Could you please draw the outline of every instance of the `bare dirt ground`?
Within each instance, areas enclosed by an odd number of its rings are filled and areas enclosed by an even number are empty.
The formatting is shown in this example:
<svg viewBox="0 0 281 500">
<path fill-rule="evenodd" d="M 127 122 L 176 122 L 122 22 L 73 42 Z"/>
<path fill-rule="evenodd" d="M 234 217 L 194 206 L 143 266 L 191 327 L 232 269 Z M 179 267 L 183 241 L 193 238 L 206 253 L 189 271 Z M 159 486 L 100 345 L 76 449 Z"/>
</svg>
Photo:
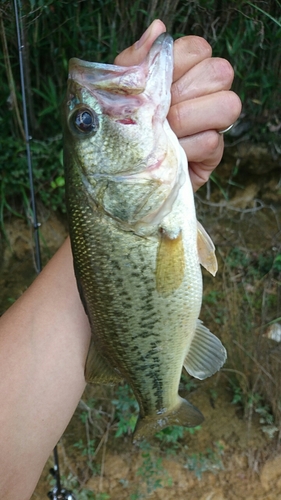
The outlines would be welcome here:
<svg viewBox="0 0 281 500">
<path fill-rule="evenodd" d="M 97 458 L 97 462 L 102 464 L 102 472 L 88 479 L 83 488 L 94 492 L 100 499 L 99 494 L 106 492 L 111 500 L 139 499 L 150 498 L 154 500 L 169 500 L 189 498 L 193 500 L 281 500 L 281 450 L 262 432 L 258 419 L 254 418 L 249 422 L 245 421 L 239 408 L 231 403 L 232 395 L 223 382 L 223 375 L 217 375 L 210 381 L 203 383 L 188 399 L 200 409 L 206 418 L 200 430 L 182 440 L 180 448 L 174 451 L 172 446 L 165 449 L 165 453 L 159 451 L 159 444 L 153 443 L 150 450 L 151 457 L 148 465 L 155 469 L 143 468 L 143 452 L 134 446 L 129 438 L 115 440 L 111 432 L 107 442 L 102 448 Z M 79 438 L 79 423 L 74 421 L 69 427 L 59 448 L 63 472 L 67 475 L 72 470 L 77 470 L 81 457 L 71 448 L 73 441 Z M 43 499 L 50 487 L 48 471 L 52 464 L 51 458 L 31 500 Z M 156 460 L 162 458 L 161 467 L 155 467 Z M 162 487 L 156 488 L 156 481 L 160 481 Z"/>
</svg>

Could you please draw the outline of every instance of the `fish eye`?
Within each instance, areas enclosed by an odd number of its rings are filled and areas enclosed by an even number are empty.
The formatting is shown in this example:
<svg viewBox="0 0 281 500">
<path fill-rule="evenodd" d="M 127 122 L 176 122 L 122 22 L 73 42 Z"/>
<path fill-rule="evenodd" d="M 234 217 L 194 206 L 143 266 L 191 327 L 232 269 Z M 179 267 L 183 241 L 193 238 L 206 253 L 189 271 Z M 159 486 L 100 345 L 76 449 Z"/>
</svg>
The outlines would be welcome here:
<svg viewBox="0 0 281 500">
<path fill-rule="evenodd" d="M 96 113 L 92 110 L 88 108 L 81 108 L 77 110 L 76 111 L 72 116 L 73 123 L 78 131 L 84 134 L 94 133 L 97 132 L 99 125 L 98 117 Z"/>
</svg>

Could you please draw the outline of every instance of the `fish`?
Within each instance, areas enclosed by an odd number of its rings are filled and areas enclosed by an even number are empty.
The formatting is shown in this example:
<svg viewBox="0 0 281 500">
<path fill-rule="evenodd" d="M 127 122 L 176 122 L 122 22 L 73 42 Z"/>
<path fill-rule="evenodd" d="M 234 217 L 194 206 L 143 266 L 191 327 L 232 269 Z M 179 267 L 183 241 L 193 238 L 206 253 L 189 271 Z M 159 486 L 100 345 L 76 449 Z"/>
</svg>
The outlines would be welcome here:
<svg viewBox="0 0 281 500">
<path fill-rule="evenodd" d="M 64 154 L 67 212 L 76 279 L 81 299 L 90 322 L 92 334 L 85 369 L 85 378 L 88 383 L 114 383 L 124 380 L 130 385 L 139 404 L 139 414 L 133 438 L 136 443 L 171 425 L 191 427 L 200 425 L 204 419 L 200 410 L 178 394 L 182 369 L 201 380 L 212 375 L 220 369 L 226 360 L 226 351 L 219 339 L 209 331 L 199 319 L 202 299 L 202 275 L 200 263 L 215 276 L 217 268 L 214 243 L 196 218 L 193 190 L 189 175 L 186 155 L 167 120 L 170 105 L 173 70 L 173 38 L 165 33 L 157 38 L 142 64 L 129 67 L 89 62 L 74 58 L 70 60 L 66 98 L 64 104 Z"/>
</svg>

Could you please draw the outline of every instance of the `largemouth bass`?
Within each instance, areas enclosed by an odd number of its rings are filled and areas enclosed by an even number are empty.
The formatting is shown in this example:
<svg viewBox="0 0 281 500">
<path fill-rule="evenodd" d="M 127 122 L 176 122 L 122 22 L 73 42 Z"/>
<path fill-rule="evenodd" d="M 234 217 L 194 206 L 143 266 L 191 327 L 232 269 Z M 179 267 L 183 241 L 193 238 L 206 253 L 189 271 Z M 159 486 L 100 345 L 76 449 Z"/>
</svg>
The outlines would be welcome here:
<svg viewBox="0 0 281 500">
<path fill-rule="evenodd" d="M 92 383 L 104 383 L 124 379 L 130 384 L 139 403 L 140 413 L 135 432 L 135 440 L 148 437 L 169 425 L 196 426 L 202 422 L 203 416 L 197 408 L 177 394 L 183 366 L 193 376 L 203 380 L 220 369 L 226 358 L 226 352 L 220 341 L 198 320 L 202 298 L 202 280 L 200 263 L 215 275 L 217 266 L 213 242 L 196 219 L 192 187 L 188 172 L 186 156 L 166 119 L 170 104 L 173 67 L 173 39 L 164 33 L 156 40 L 144 62 L 138 66 L 124 67 L 87 62 L 76 59 L 70 59 L 68 85 L 64 111 L 64 152 L 67 206 L 75 272 L 82 301 L 91 324 L 92 338 L 85 369 L 86 381 Z"/>
</svg>

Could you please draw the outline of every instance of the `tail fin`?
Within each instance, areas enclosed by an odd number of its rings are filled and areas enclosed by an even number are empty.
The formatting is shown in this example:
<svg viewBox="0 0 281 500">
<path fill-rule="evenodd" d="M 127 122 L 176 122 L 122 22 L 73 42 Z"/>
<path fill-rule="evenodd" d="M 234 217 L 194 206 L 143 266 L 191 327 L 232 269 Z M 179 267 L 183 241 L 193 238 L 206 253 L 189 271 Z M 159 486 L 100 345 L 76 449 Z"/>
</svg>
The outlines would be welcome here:
<svg viewBox="0 0 281 500">
<path fill-rule="evenodd" d="M 188 427 L 195 427 L 199 425 L 203 422 L 204 418 L 201 412 L 194 406 L 186 400 L 179 396 L 178 403 L 173 409 L 159 414 L 145 416 L 144 418 L 140 417 L 139 418 L 136 425 L 133 442 L 136 443 L 142 440 L 151 438 L 156 433 L 171 425 L 178 425 Z"/>
</svg>

